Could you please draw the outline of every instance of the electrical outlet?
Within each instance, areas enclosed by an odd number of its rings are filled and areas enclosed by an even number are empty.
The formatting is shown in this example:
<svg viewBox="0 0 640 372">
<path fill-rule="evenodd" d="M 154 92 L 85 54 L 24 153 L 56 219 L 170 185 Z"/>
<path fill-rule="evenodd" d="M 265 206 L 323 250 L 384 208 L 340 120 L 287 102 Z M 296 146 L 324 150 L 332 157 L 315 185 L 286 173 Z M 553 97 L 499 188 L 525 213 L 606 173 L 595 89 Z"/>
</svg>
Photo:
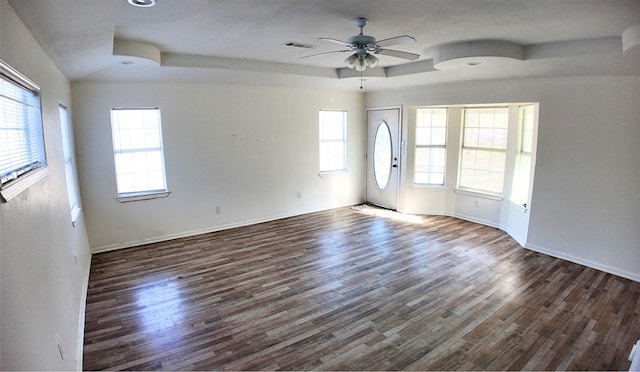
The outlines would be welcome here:
<svg viewBox="0 0 640 372">
<path fill-rule="evenodd" d="M 480 205 L 479 200 L 475 200 L 475 207 L 480 207 Z"/>
<path fill-rule="evenodd" d="M 220 214 L 221 212 L 221 208 L 220 206 L 216 206 L 215 208 L 215 212 L 216 214 Z"/>
<path fill-rule="evenodd" d="M 298 191 L 297 194 L 297 199 L 301 199 L 302 197 L 301 192 Z"/>
</svg>

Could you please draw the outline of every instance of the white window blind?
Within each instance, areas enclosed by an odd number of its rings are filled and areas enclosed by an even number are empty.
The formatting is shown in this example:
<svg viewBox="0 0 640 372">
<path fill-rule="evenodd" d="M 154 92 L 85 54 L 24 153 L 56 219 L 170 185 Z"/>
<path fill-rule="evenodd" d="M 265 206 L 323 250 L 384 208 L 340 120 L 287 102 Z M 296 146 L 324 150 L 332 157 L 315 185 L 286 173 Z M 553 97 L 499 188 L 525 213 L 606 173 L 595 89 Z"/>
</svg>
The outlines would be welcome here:
<svg viewBox="0 0 640 372">
<path fill-rule="evenodd" d="M 447 108 L 421 108 L 416 110 L 416 137 L 414 171 L 414 183 L 428 185 L 444 185 L 446 162 L 446 147 Z"/>
<path fill-rule="evenodd" d="M 27 178 L 30 173 L 46 166 L 46 159 L 41 114 L 39 87 L 5 63 L 0 60 L 0 188 L 4 190 L 17 183 L 23 178 Z M 8 200 L 7 196 L 3 193 L 3 199 Z"/>
<path fill-rule="evenodd" d="M 508 107 L 484 107 L 482 108 L 465 108 L 464 115 L 463 140 L 459 176 L 459 187 L 489 193 L 502 194 L 504 187 L 504 177 L 507 143 L 508 121 Z"/>
<path fill-rule="evenodd" d="M 347 111 L 339 111 L 321 110 L 319 113 L 319 157 L 320 161 L 319 168 L 320 172 L 328 172 L 345 171 L 347 168 Z"/>
<path fill-rule="evenodd" d="M 114 108 L 111 113 L 113 145 L 118 196 L 123 197 L 166 192 L 166 184 L 160 115 L 160 108 Z"/>
</svg>

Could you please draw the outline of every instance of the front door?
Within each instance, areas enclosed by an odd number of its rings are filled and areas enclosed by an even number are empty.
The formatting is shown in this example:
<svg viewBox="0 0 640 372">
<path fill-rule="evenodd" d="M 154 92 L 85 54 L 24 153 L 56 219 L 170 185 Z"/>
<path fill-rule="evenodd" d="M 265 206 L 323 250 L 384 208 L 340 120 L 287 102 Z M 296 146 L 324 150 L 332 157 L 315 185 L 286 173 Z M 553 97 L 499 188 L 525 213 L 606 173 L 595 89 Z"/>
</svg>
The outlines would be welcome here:
<svg viewBox="0 0 640 372">
<path fill-rule="evenodd" d="M 375 109 L 367 111 L 367 181 L 366 202 L 372 204 L 393 210 L 397 209 L 397 198 L 399 174 L 399 164 L 400 108 L 391 109 Z"/>
</svg>

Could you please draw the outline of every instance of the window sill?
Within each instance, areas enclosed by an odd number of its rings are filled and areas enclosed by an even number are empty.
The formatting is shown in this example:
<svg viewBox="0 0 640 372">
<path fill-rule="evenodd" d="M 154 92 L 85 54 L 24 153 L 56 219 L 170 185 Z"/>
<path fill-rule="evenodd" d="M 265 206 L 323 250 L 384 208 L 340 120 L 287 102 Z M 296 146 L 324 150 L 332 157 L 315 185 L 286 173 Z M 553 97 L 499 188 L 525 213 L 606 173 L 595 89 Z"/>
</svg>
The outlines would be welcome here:
<svg viewBox="0 0 640 372">
<path fill-rule="evenodd" d="M 47 176 L 48 172 L 48 166 L 43 166 L 24 175 L 12 182 L 5 186 L 0 190 L 0 194 L 3 202 L 8 202 L 15 197 L 35 183 L 40 180 Z"/>
<path fill-rule="evenodd" d="M 503 195 L 484 192 L 473 190 L 454 188 L 454 192 L 461 194 L 466 195 L 477 197 L 479 197 L 492 200 L 501 201 L 504 199 Z"/>
<path fill-rule="evenodd" d="M 509 201 L 514 205 L 518 207 L 522 210 L 523 210 L 523 214 L 527 212 L 529 208 L 529 204 L 527 202 L 517 201 L 510 199 Z"/>
<path fill-rule="evenodd" d="M 81 208 L 74 206 L 71 210 L 71 222 L 73 227 L 76 227 L 77 223 L 78 217 L 80 213 Z"/>
<path fill-rule="evenodd" d="M 444 190 L 445 188 L 445 186 L 441 184 L 426 184 L 414 183 L 413 186 L 414 188 L 423 189 L 427 189 Z"/>
<path fill-rule="evenodd" d="M 349 171 L 346 169 L 342 169 L 344 170 L 327 171 L 318 173 L 319 177 L 323 178 L 328 177 L 330 177 L 338 175 L 347 173 Z"/>
<path fill-rule="evenodd" d="M 142 193 L 138 193 L 124 194 L 116 198 L 117 201 L 121 203 L 125 203 L 137 201 L 157 199 L 160 198 L 165 198 L 169 196 L 171 192 L 169 191 L 162 191 L 160 192 Z"/>
</svg>

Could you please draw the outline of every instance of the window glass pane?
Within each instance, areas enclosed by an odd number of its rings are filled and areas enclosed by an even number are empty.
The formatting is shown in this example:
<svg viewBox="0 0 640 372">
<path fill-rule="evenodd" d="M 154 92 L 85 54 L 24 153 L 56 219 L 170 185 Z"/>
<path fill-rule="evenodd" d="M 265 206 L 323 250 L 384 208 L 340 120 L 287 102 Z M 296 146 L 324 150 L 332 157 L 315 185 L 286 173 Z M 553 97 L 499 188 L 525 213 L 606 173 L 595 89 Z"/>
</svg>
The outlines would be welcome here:
<svg viewBox="0 0 640 372">
<path fill-rule="evenodd" d="M 62 139 L 65 168 L 66 181 L 71 218 L 72 222 L 75 222 L 79 209 L 79 199 L 76 184 L 75 173 L 73 163 L 73 153 L 71 129 L 69 121 L 68 112 L 66 107 L 59 105 L 59 111 Z"/>
<path fill-rule="evenodd" d="M 414 183 L 419 184 L 427 184 L 444 185 L 446 130 L 447 108 L 419 108 L 416 112 L 416 141 L 414 171 Z"/>
<path fill-rule="evenodd" d="M 464 146 L 467 147 L 478 147 L 479 145 L 479 129 L 470 127 L 465 130 L 464 135 Z"/>
<path fill-rule="evenodd" d="M 532 173 L 532 154 L 534 147 L 533 141 L 534 119 L 534 105 L 524 105 L 519 108 L 519 139 L 518 137 L 519 150 L 516 156 L 512 186 L 511 199 L 514 203 L 523 204 L 528 203 L 529 197 L 529 191 Z"/>
<path fill-rule="evenodd" d="M 508 128 L 508 107 L 483 107 L 481 108 L 465 109 L 463 135 L 463 148 L 461 153 L 460 174 L 458 182 L 460 187 L 501 194 L 504 187 L 504 176 Z"/>
<path fill-rule="evenodd" d="M 433 129 L 432 127 L 431 145 L 437 145 L 444 146 L 446 141 L 446 127 L 434 127 Z"/>
<path fill-rule="evenodd" d="M 112 130 L 118 194 L 138 193 L 166 191 L 166 178 L 164 168 L 160 114 L 160 110 L 156 108 L 146 109 L 112 109 Z"/>
<path fill-rule="evenodd" d="M 503 178 L 506 154 L 502 152 L 497 152 L 485 150 L 476 150 L 466 149 L 462 151 L 460 176 L 459 183 L 460 187 L 492 192 L 501 193 L 503 188 Z"/>
<path fill-rule="evenodd" d="M 380 190 L 384 190 L 388 183 L 390 177 L 392 164 L 391 157 L 392 151 L 390 130 L 388 126 L 385 122 L 381 122 L 376 131 L 373 147 L 373 156 L 374 154 L 373 164 L 374 174 L 377 186 Z"/>
<path fill-rule="evenodd" d="M 430 128 L 417 126 L 416 129 L 416 145 L 429 145 L 430 143 Z"/>
<path fill-rule="evenodd" d="M 347 129 L 346 111 L 329 111 L 321 110 L 319 113 L 319 168 L 320 172 L 326 172 L 346 170 L 347 166 L 347 155 L 346 151 L 347 147 L 346 137 Z"/>
<path fill-rule="evenodd" d="M 494 146 L 494 132 L 493 128 L 483 128 L 478 130 L 474 129 L 470 130 L 471 131 L 477 131 L 478 137 L 477 147 L 489 148 L 493 148 Z"/>
<path fill-rule="evenodd" d="M 533 112 L 534 108 L 533 105 L 527 105 L 520 108 L 521 145 L 521 152 L 531 153 L 533 149 Z"/>
<path fill-rule="evenodd" d="M 445 148 L 429 148 L 423 147 L 415 149 L 415 172 L 414 183 L 421 184 L 435 184 L 442 185 L 444 184 L 445 162 Z"/>
<path fill-rule="evenodd" d="M 493 145 L 490 147 L 497 149 L 506 149 L 507 145 L 507 129 L 495 129 L 493 135 Z"/>
</svg>

